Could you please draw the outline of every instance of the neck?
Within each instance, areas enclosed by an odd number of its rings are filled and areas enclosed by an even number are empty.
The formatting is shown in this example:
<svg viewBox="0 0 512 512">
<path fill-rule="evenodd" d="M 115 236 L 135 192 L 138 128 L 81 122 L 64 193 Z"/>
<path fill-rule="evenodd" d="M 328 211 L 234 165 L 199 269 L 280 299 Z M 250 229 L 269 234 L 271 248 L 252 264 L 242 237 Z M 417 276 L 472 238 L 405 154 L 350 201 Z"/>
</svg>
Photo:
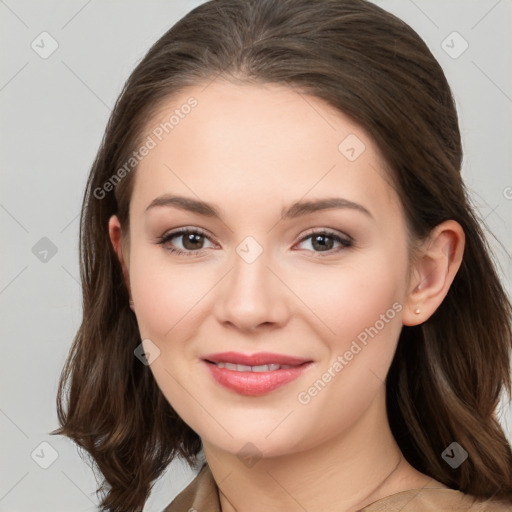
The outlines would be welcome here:
<svg viewBox="0 0 512 512">
<path fill-rule="evenodd" d="M 249 512 L 291 510 L 306 510 L 310 512 L 354 512 L 375 501 L 400 491 L 423 486 L 432 480 L 412 468 L 404 458 L 390 430 L 385 408 L 385 390 L 384 385 L 375 400 L 358 422 L 334 438 L 327 439 L 309 449 L 274 457 L 264 457 L 251 464 L 246 464 L 235 454 L 221 450 L 203 440 L 204 452 L 214 478 L 218 485 L 222 512 Z"/>
</svg>

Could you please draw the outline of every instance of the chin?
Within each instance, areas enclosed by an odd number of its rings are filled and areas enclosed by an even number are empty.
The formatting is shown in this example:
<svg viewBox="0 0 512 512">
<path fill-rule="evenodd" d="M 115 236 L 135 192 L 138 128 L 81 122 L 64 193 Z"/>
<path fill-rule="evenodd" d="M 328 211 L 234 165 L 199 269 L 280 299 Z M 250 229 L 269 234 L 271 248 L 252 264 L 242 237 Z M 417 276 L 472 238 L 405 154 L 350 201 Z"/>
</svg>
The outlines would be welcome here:
<svg viewBox="0 0 512 512">
<path fill-rule="evenodd" d="M 220 451 L 229 453 L 240 458 L 243 463 L 246 458 L 251 459 L 272 458 L 287 455 L 307 449 L 303 436 L 290 424 L 286 428 L 281 425 L 276 430 L 275 425 L 271 428 L 260 424 L 258 429 L 247 425 L 234 425 L 224 424 L 229 434 L 224 431 L 220 436 L 212 437 L 212 431 L 208 428 L 209 435 L 203 436 L 198 432 L 204 443 L 215 446 L 215 451 Z"/>
</svg>

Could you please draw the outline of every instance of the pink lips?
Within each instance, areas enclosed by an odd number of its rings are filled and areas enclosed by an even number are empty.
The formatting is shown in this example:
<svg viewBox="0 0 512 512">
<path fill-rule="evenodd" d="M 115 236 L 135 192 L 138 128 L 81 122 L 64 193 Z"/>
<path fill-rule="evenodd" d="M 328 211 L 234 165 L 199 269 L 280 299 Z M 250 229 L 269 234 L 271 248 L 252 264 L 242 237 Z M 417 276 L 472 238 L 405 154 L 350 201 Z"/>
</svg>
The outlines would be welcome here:
<svg viewBox="0 0 512 512">
<path fill-rule="evenodd" d="M 265 352 L 249 355 L 233 352 L 226 352 L 206 355 L 203 358 L 212 376 L 218 383 L 231 390 L 243 395 L 256 396 L 270 392 L 296 379 L 305 371 L 312 366 L 312 361 L 285 355 Z M 291 368 L 255 372 L 251 371 L 241 371 L 218 367 L 215 363 L 228 363 L 249 366 L 257 366 L 273 364 L 292 366 Z"/>
</svg>

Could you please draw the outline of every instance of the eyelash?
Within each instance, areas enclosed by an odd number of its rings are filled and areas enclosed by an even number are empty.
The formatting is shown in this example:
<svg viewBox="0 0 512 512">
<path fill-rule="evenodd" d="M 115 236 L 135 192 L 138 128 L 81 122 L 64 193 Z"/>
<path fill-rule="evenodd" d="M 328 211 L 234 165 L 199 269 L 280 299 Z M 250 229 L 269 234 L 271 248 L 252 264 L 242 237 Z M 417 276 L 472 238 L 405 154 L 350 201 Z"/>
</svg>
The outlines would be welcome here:
<svg viewBox="0 0 512 512">
<path fill-rule="evenodd" d="M 353 247 L 353 240 L 349 237 L 343 238 L 334 232 L 324 229 L 325 230 L 311 231 L 301 238 L 298 243 L 302 243 L 314 235 L 327 236 L 335 241 L 340 243 L 341 247 L 336 248 L 325 251 L 309 251 L 316 253 L 320 257 L 324 257 L 329 256 L 349 247 Z M 191 229 L 189 228 L 182 228 L 172 232 L 171 232 L 159 238 L 157 244 L 163 246 L 172 239 L 181 235 L 188 234 L 197 234 L 202 235 L 209 239 L 209 237 L 205 232 L 198 228 Z M 200 256 L 205 249 L 202 249 L 186 251 L 176 248 L 166 247 L 166 250 L 177 255 L 190 256 Z"/>
</svg>

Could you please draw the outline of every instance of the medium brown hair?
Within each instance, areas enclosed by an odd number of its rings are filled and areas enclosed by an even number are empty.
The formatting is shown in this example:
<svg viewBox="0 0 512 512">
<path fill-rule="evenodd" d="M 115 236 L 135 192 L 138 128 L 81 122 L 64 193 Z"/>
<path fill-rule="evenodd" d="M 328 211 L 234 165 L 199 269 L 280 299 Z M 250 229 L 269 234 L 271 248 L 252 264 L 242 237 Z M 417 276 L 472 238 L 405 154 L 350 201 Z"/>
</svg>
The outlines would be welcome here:
<svg viewBox="0 0 512 512">
<path fill-rule="evenodd" d="M 89 453 L 104 477 L 102 511 L 141 511 L 153 484 L 173 458 L 181 456 L 194 466 L 202 444 L 198 435 L 178 416 L 160 391 L 149 369 L 133 355 L 141 341 L 120 265 L 109 238 L 108 219 L 117 213 L 125 233 L 128 228 L 129 205 L 136 168 L 125 175 L 110 193 L 97 193 L 128 160 L 142 139 L 149 119 L 167 99 L 192 85 L 205 84 L 217 77 L 239 82 L 281 84 L 321 99 L 353 118 L 369 134 L 383 156 L 390 180 L 399 195 L 413 240 L 423 240 L 435 226 L 449 218 L 459 222 L 465 232 L 466 242 L 462 264 L 443 303 L 424 324 L 403 327 L 387 380 L 387 406 L 391 429 L 405 457 L 415 468 L 450 487 L 478 497 L 496 497 L 512 501 L 512 451 L 495 414 L 502 390 L 511 391 L 510 358 L 512 343 L 511 323 L 512 307 L 495 270 L 492 255 L 461 178 L 462 147 L 453 97 L 442 69 L 422 39 L 404 22 L 366 0 L 211 0 L 194 9 L 170 29 L 153 46 L 131 74 L 115 106 L 88 179 L 80 222 L 80 265 L 83 294 L 83 318 L 60 379 L 57 407 L 61 428 L 51 433 L 67 435 Z M 455 470 L 445 463 L 440 453 L 455 440 L 470 454 L 467 460 Z"/>
</svg>

